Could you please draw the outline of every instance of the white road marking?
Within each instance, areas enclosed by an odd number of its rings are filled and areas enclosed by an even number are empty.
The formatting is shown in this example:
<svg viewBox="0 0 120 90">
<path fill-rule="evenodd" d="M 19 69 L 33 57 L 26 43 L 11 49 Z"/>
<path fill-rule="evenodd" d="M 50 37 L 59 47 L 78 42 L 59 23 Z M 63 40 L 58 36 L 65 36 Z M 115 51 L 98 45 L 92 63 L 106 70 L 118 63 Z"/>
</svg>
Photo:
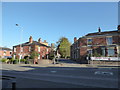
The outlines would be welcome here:
<svg viewBox="0 0 120 90">
<path fill-rule="evenodd" d="M 55 73 L 58 71 L 51 71 L 49 72 Z"/>
<path fill-rule="evenodd" d="M 101 71 L 97 71 L 93 74 L 97 75 L 95 74 L 107 75 L 113 75 L 113 72 L 105 72 Z"/>
<path fill-rule="evenodd" d="M 56 75 L 56 74 L 52 75 L 51 74 L 42 74 L 42 73 L 30 73 L 30 72 L 23 73 L 23 72 L 15 72 L 14 70 L 12 73 L 11 71 L 3 71 L 5 73 L 6 72 L 6 73 L 9 73 L 8 75 L 11 73 L 11 74 L 13 74 L 14 77 L 14 74 L 17 74 L 15 75 L 16 76 L 18 77 L 21 73 L 23 76 L 22 77 L 25 75 L 29 76 L 32 75 L 33 76 L 33 75 L 36 75 L 37 76 L 38 75 L 38 76 L 61 77 L 61 78 L 64 77 L 64 78 L 76 78 L 76 79 L 108 80 L 108 81 L 115 81 L 119 79 L 112 79 L 112 78 L 100 78 L 98 77 L 96 78 L 96 77 L 86 77 L 86 76 L 72 76 L 72 75 L 65 76 L 65 75 Z M 18 75 L 17 75 L 18 74 Z"/>
<path fill-rule="evenodd" d="M 89 86 L 102 87 L 109 87 L 107 85 L 101 84 L 98 83 L 97 86 L 96 85 L 96 84 L 91 83 L 87 82 L 89 83 L 84 82 L 84 80 L 78 83 L 79 82 L 74 81 L 70 82 L 72 79 L 73 78 L 77 78 L 72 76 L 65 76 L 57 75 L 53 75 L 47 74 L 49 75 L 45 74 L 37 74 L 39 76 L 32 77 L 33 75 L 37 75 L 32 73 L 31 74 L 29 73 L 30 74 L 26 73 L 22 73 L 22 71 L 20 76 L 20 73 L 16 72 L 15 72 L 13 73 L 12 71 L 13 76 L 16 74 L 14 73 L 18 74 L 17 77 L 18 78 L 24 78 L 22 79 L 26 78 L 27 79 L 40 80 L 48 81 L 62 83 L 66 83 L 76 85 L 80 85 Z M 92 79 L 93 81 L 93 79 L 98 80 L 102 81 L 100 80 L 105 80 L 107 79 L 103 79 L 99 78 L 101 79 L 93 78 L 89 78 L 91 77 L 85 78 L 87 77 L 82 78 L 84 77 L 78 77 L 80 78 L 77 77 L 79 79 L 90 79 L 88 80 Z M 59 79 L 59 77 L 67 77 L 64 79 L 69 78 L 71 79 L 69 79 L 70 81 Z M 110 85 L 110 87 L 114 88 L 117 87 L 117 84 L 115 83 L 114 82 L 115 86 L 111 86 L 114 84 Z M 111 81 L 111 79 L 113 83 L 113 81 L 118 82 L 114 79 L 112 79 L 108 78 L 108 81 Z M 48 76 L 52 78 L 45 78 L 46 77 L 42 78 L 44 77 L 40 78 L 40 76 L 47 76 L 48 77 Z M 54 78 L 53 77 L 56 78 L 57 79 L 52 79 Z M 10 71 L 9 73 L 11 73 Z M 54 76 L 52 77 L 50 76 Z"/>
</svg>

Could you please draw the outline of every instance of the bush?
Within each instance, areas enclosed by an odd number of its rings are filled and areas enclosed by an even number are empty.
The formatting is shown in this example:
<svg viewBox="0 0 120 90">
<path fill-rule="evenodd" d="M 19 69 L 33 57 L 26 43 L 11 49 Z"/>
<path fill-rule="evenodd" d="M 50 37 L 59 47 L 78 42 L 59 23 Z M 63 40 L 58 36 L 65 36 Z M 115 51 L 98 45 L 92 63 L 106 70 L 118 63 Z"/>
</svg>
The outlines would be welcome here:
<svg viewBox="0 0 120 90">
<path fill-rule="evenodd" d="M 29 56 L 24 56 L 24 59 L 29 59 Z"/>
<path fill-rule="evenodd" d="M 27 60 L 25 59 L 20 59 L 21 62 L 25 62 Z"/>
<path fill-rule="evenodd" d="M 61 56 L 61 58 L 65 58 L 65 56 Z"/>
<path fill-rule="evenodd" d="M 49 59 L 52 60 L 53 60 L 54 56 L 49 56 Z"/>
<path fill-rule="evenodd" d="M 67 58 L 70 58 L 70 56 L 67 56 Z"/>
<path fill-rule="evenodd" d="M 11 62 L 15 61 L 14 60 L 13 56 L 10 60 L 9 58 L 10 62 Z"/>
<path fill-rule="evenodd" d="M 4 58 L 0 60 L 2 61 L 0 62 L 7 62 L 9 60 L 5 58 Z"/>
<path fill-rule="evenodd" d="M 29 61 L 25 61 L 25 64 L 29 64 Z"/>
<path fill-rule="evenodd" d="M 16 60 L 13 60 L 13 64 L 17 64 L 18 62 L 17 58 Z"/>
</svg>

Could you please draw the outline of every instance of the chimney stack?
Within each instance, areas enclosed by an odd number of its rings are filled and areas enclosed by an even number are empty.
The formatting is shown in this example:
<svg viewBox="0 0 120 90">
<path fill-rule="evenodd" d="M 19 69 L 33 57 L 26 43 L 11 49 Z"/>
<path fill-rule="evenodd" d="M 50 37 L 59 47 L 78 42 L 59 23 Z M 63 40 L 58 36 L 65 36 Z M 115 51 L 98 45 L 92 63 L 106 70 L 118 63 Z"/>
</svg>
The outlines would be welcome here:
<svg viewBox="0 0 120 90">
<path fill-rule="evenodd" d="M 46 43 L 46 40 L 44 40 L 44 43 Z"/>
<path fill-rule="evenodd" d="M 74 36 L 74 42 L 78 41 L 77 40 L 76 36 L 75 38 Z"/>
<path fill-rule="evenodd" d="M 42 43 L 42 41 L 40 37 L 38 40 L 39 43 Z"/>
<path fill-rule="evenodd" d="M 117 28 L 118 30 L 119 32 L 120 30 L 120 26 L 119 24 Z"/>
<path fill-rule="evenodd" d="M 98 31 L 100 34 L 101 32 L 101 30 L 99 26 Z"/>
<path fill-rule="evenodd" d="M 29 43 L 32 43 L 33 41 L 32 36 L 30 36 L 29 41 Z"/>
<path fill-rule="evenodd" d="M 51 43 L 51 47 L 52 49 L 56 46 L 55 45 L 54 43 Z"/>
</svg>

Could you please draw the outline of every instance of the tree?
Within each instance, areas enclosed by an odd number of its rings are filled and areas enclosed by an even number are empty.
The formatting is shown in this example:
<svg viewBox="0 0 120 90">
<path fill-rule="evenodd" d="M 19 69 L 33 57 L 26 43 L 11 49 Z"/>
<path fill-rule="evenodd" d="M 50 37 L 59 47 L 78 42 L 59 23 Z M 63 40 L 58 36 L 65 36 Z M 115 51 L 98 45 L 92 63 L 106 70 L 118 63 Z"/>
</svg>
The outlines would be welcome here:
<svg viewBox="0 0 120 90">
<path fill-rule="evenodd" d="M 39 53 L 35 51 L 34 51 L 30 54 L 30 58 L 34 60 L 34 65 L 37 61 L 37 57 L 39 56 Z"/>
<path fill-rule="evenodd" d="M 56 48 L 56 45 L 53 43 L 51 43 L 51 50 L 49 54 L 49 57 L 47 57 L 51 60 L 54 60 L 52 59 L 56 56 L 54 56 L 54 52 Z"/>
<path fill-rule="evenodd" d="M 70 48 L 71 44 L 68 39 L 69 38 L 63 37 L 61 37 L 57 43 L 58 43 L 58 48 L 57 46 L 58 52 L 59 52 L 61 56 L 67 58 L 65 57 L 70 56 Z"/>
</svg>

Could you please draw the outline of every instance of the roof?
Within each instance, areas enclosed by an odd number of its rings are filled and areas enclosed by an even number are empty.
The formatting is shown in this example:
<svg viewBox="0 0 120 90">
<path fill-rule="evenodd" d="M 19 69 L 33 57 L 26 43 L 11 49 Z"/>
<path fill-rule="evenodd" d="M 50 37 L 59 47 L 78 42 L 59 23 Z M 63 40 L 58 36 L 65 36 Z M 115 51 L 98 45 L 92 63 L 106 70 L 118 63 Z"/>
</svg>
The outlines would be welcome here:
<svg viewBox="0 0 120 90">
<path fill-rule="evenodd" d="M 26 46 L 35 45 L 44 46 L 49 48 L 50 46 L 45 45 L 36 41 L 31 42 L 33 43 L 26 42 L 21 44 L 21 46 Z M 20 46 L 20 43 L 19 45 L 16 45 L 13 47 Z"/>
<path fill-rule="evenodd" d="M 0 47 L 0 50 L 3 50 L 12 51 L 12 49 L 5 47 Z"/>
<path fill-rule="evenodd" d="M 90 33 L 84 36 L 91 36 L 96 35 L 100 35 L 113 34 L 118 34 L 118 30 L 113 30 L 115 31 L 110 31 L 100 32 Z"/>
</svg>

